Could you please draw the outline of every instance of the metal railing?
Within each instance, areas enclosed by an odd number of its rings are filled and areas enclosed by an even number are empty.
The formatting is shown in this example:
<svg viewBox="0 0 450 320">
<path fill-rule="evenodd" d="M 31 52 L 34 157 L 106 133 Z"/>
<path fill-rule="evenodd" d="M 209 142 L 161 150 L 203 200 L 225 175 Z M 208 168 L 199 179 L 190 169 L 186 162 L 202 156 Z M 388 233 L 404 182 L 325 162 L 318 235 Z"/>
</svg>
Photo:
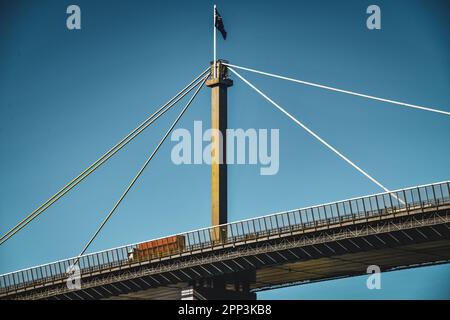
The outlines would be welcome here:
<svg viewBox="0 0 450 320">
<path fill-rule="evenodd" d="M 250 241 L 264 240 L 270 237 L 314 228 L 329 227 L 339 224 L 364 219 L 363 222 L 373 218 L 399 214 L 408 213 L 412 210 L 431 209 L 450 204 L 450 181 L 408 188 L 304 208 L 269 215 L 196 230 L 167 237 L 151 240 L 152 246 L 146 245 L 151 241 L 146 241 L 134 244 L 83 255 L 79 259 L 78 264 L 82 277 L 91 275 L 97 272 L 108 271 L 114 268 L 126 268 L 158 260 L 162 258 L 169 258 L 201 250 L 218 248 L 229 244 L 236 245 Z M 25 288 L 31 288 L 67 279 L 67 269 L 73 265 L 77 258 L 75 257 L 47 264 L 5 274 L 0 276 L 0 294 L 12 292 Z M 177 239 L 176 244 L 159 244 L 155 247 L 155 243 L 161 243 L 169 238 Z"/>
</svg>

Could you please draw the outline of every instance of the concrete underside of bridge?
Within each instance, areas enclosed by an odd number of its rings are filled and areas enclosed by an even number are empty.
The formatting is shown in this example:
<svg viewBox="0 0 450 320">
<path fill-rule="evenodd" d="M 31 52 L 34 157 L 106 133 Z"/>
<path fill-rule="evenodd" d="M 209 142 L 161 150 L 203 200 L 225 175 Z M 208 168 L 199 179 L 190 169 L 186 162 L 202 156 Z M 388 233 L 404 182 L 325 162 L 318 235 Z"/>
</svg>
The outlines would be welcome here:
<svg viewBox="0 0 450 320">
<path fill-rule="evenodd" d="M 365 274 L 369 265 L 379 265 L 383 271 L 394 270 L 409 267 L 416 267 L 438 263 L 450 262 L 450 239 L 419 244 L 409 245 L 386 249 L 377 249 L 366 252 L 355 253 L 332 256 L 282 264 L 278 258 L 280 265 L 264 267 L 257 270 L 255 281 L 250 284 L 250 288 L 258 291 L 291 285 L 308 283 Z M 187 282 L 178 284 L 121 294 L 110 298 L 112 299 L 182 299 L 182 292 L 191 288 Z M 196 300 L 205 299 L 256 299 L 256 296 L 243 294 L 226 294 L 204 291 L 200 289 L 189 296 L 183 298 Z M 288 252 L 279 253 L 284 256 L 288 258 Z M 363 279 L 361 285 L 365 286 L 366 279 Z M 329 248 L 320 247 L 325 251 Z"/>
<path fill-rule="evenodd" d="M 298 231 L 288 230 L 282 235 L 268 236 L 262 241 L 244 241 L 239 245 L 229 246 L 225 245 L 210 249 L 204 249 L 185 255 L 150 262 L 136 266 L 112 268 L 106 272 L 101 271 L 82 278 L 82 290 L 68 290 L 63 282 L 30 289 L 11 294 L 6 298 L 34 299 L 255 299 L 258 291 L 291 285 L 301 284 L 366 274 L 368 265 L 378 265 L 382 271 L 387 271 L 450 262 L 450 209 L 447 205 L 437 210 L 410 212 L 380 218 L 355 220 L 321 228 L 315 227 L 310 230 L 303 229 Z"/>
</svg>

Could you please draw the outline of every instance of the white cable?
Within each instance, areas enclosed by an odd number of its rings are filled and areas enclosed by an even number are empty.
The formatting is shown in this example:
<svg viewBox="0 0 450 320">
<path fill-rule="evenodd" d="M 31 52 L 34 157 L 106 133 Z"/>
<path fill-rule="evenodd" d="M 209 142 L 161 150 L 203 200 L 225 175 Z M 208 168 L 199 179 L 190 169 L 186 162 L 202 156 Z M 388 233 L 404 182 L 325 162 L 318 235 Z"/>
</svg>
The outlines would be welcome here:
<svg viewBox="0 0 450 320">
<path fill-rule="evenodd" d="M 292 120 L 295 122 L 310 134 L 345 161 L 352 166 L 386 192 L 391 192 L 387 188 L 367 173 L 341 153 L 328 143 L 302 123 L 284 109 L 270 98 L 262 92 L 251 83 L 234 70 L 231 66 L 229 69 L 231 71 L 243 81 L 277 108 Z"/>
<path fill-rule="evenodd" d="M 227 66 L 260 74 L 276 78 L 294 82 L 306 85 L 320 88 L 337 92 L 343 93 L 375 100 L 389 103 L 407 107 L 428 111 L 448 115 L 450 115 L 450 112 L 440 110 L 401 102 L 382 98 L 345 90 L 323 85 L 296 79 L 286 77 L 257 70 L 225 63 L 222 64 L 228 65 Z"/>
<path fill-rule="evenodd" d="M 81 252 L 78 256 L 74 264 L 77 264 L 79 260 L 97 236 L 104 226 L 115 212 L 118 207 L 139 178 L 167 138 L 196 97 L 206 81 L 209 76 L 209 74 L 203 78 L 201 83 L 197 84 L 197 88 L 193 95 L 169 128 L 154 150 L 134 177 L 113 207 L 109 213 L 100 225 L 94 234 L 90 239 Z"/>
</svg>

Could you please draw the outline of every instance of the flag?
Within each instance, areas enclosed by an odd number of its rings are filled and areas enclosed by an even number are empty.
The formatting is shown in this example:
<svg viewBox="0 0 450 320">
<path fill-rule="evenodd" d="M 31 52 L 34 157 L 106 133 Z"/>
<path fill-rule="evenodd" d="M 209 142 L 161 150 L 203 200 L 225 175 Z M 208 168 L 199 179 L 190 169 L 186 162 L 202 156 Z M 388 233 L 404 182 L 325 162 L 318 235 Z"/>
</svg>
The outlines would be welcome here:
<svg viewBox="0 0 450 320">
<path fill-rule="evenodd" d="M 227 33 L 225 30 L 222 18 L 216 8 L 215 13 L 215 27 L 219 30 L 222 35 L 224 39 L 226 41 Z"/>
</svg>

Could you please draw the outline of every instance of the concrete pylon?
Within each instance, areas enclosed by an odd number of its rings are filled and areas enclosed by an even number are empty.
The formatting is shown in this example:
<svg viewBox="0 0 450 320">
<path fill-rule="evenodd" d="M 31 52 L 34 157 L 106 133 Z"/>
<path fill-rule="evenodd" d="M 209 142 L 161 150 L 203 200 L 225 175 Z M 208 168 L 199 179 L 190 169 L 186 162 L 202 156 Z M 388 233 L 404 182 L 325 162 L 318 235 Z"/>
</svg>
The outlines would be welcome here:
<svg viewBox="0 0 450 320">
<path fill-rule="evenodd" d="M 227 107 L 227 89 L 233 85 L 232 80 L 228 79 L 227 67 L 223 64 L 224 60 L 217 60 L 216 65 L 216 72 L 214 72 L 214 64 L 211 62 L 211 77 L 205 84 L 211 88 L 211 93 L 212 101 L 211 107 L 212 121 L 211 125 L 212 129 L 212 161 L 211 165 L 212 171 L 211 185 L 212 213 L 212 226 L 215 226 L 227 223 L 227 175 L 226 152 Z M 227 235 L 227 231 L 225 227 L 212 229 L 212 241 L 225 242 Z M 214 73 L 217 76 L 214 78 Z"/>
</svg>

